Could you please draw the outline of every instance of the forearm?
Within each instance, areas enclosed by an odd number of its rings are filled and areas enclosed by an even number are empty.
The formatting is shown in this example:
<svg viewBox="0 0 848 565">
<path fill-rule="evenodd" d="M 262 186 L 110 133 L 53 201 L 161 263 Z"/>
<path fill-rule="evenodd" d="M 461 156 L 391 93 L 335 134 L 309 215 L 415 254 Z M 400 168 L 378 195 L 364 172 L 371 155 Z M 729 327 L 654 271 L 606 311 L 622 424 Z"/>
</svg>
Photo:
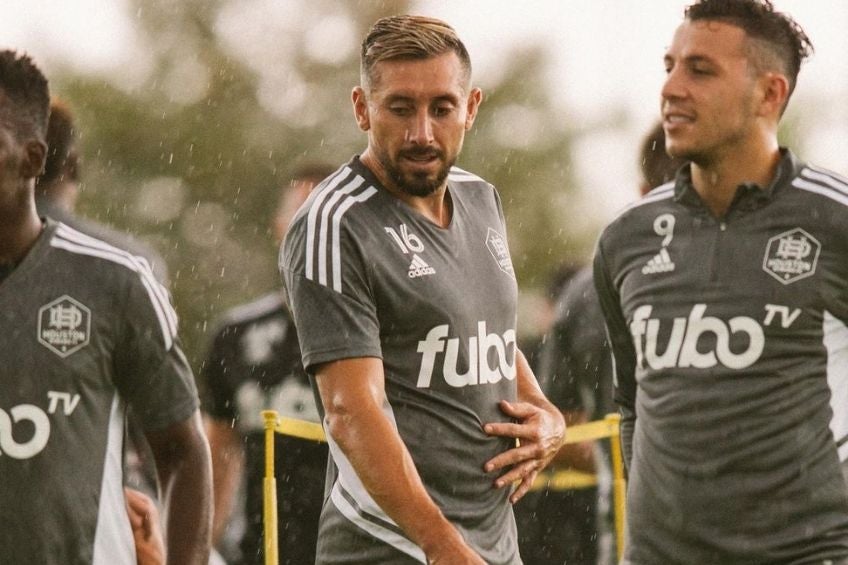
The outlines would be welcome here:
<svg viewBox="0 0 848 565">
<path fill-rule="evenodd" d="M 201 427 L 199 416 L 196 412 L 193 417 L 166 430 L 148 435 L 157 463 L 157 468 L 162 486 L 162 494 L 166 515 L 166 539 L 168 563 L 183 565 L 204 565 L 208 563 L 211 541 L 212 500 L 211 467 L 209 448 Z"/>
<path fill-rule="evenodd" d="M 543 393 L 533 372 L 525 356 L 520 350 L 516 349 L 517 393 L 517 400 L 520 402 L 526 402 L 535 406 L 549 413 L 556 419 L 562 421 L 562 427 L 564 430 L 565 424 L 562 414 L 557 407 L 552 404 Z"/>
<path fill-rule="evenodd" d="M 354 412 L 328 413 L 329 432 L 350 462 L 366 490 L 385 513 L 429 556 L 436 547 L 447 542 L 460 542 L 461 538 L 458 532 L 444 516 L 426 491 L 409 453 L 396 430 L 377 406 L 365 409 L 362 405 Z"/>
<path fill-rule="evenodd" d="M 633 449 L 633 437 L 635 429 L 636 417 L 635 410 L 624 406 L 620 405 L 621 418 L 620 425 L 620 437 L 623 457 L 625 466 L 625 470 L 629 471 L 632 459 Z"/>
<path fill-rule="evenodd" d="M 244 452 L 242 447 L 240 434 L 232 428 L 229 421 L 206 418 L 206 428 L 209 441 L 212 463 L 212 477 L 214 506 L 212 528 L 212 546 L 217 546 L 226 529 L 235 501 L 244 466 Z"/>
</svg>

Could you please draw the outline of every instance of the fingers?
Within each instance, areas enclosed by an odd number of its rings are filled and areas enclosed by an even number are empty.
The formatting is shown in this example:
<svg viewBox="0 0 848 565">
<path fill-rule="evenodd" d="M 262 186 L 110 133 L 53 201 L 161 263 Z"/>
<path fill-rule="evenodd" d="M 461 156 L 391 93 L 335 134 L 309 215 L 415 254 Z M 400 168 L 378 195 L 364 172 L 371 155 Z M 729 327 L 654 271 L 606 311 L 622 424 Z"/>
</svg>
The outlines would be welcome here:
<svg viewBox="0 0 848 565">
<path fill-rule="evenodd" d="M 515 466 L 494 481 L 494 486 L 497 488 L 501 488 L 506 487 L 520 480 L 526 479 L 525 477 L 534 472 L 539 468 L 539 463 L 535 460 L 531 460 Z"/>
<path fill-rule="evenodd" d="M 527 492 L 529 492 L 538 475 L 538 470 L 534 469 L 524 477 L 516 489 L 510 497 L 510 502 L 513 504 L 517 503 Z"/>
<path fill-rule="evenodd" d="M 522 420 L 536 414 L 539 410 L 538 406 L 525 402 L 517 402 L 513 403 L 505 400 L 501 400 L 498 405 L 504 413 L 512 417 Z"/>
<path fill-rule="evenodd" d="M 522 446 L 510 449 L 497 455 L 488 461 L 484 466 L 485 472 L 491 472 L 529 460 L 536 460 L 539 455 L 539 449 L 537 444 L 527 444 Z"/>
</svg>

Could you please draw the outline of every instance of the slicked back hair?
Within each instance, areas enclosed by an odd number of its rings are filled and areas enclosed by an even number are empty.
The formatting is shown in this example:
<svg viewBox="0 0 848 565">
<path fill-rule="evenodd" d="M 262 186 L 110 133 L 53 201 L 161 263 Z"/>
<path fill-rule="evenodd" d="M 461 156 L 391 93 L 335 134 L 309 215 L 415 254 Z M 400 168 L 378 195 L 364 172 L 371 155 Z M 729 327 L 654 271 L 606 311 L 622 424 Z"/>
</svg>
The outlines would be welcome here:
<svg viewBox="0 0 848 565">
<path fill-rule="evenodd" d="M 59 180 L 79 181 L 79 174 L 78 157 L 75 149 L 76 141 L 76 132 L 73 115 L 70 109 L 63 101 L 54 99 L 50 106 L 50 113 L 47 130 L 46 141 L 48 148 L 43 175 L 37 178 L 36 185 L 37 189 L 47 189 Z"/>
<path fill-rule="evenodd" d="M 43 142 L 46 134 L 50 102 L 48 81 L 29 56 L 10 50 L 0 50 L 0 97 L 3 101 L 0 111 L 0 117 L 13 125 L 19 141 L 33 136 Z"/>
<path fill-rule="evenodd" d="M 380 18 L 371 28 L 361 45 L 361 78 L 363 87 L 370 88 L 379 80 L 374 67 L 380 62 L 390 60 L 420 60 L 438 56 L 451 52 L 456 52 L 466 76 L 464 81 L 469 84 L 471 75 L 471 66 L 470 57 L 466 48 L 452 27 L 441 20 L 422 16 L 406 15 L 399 15 Z"/>
<path fill-rule="evenodd" d="M 776 70 L 785 75 L 789 83 L 787 102 L 794 90 L 802 62 L 813 53 L 813 47 L 811 41 L 798 23 L 785 13 L 776 11 L 770 0 L 702 0 L 686 8 L 685 16 L 689 21 L 707 20 L 724 22 L 741 28 L 750 40 L 749 59 L 759 72 Z"/>
</svg>

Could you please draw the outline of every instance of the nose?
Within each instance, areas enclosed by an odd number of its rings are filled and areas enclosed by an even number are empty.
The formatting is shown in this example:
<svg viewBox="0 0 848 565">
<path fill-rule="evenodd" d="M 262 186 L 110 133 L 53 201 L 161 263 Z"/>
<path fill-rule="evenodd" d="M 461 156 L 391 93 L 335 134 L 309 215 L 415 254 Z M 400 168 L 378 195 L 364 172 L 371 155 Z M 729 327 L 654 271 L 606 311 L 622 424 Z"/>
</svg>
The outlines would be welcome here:
<svg viewBox="0 0 848 565">
<path fill-rule="evenodd" d="M 675 64 L 668 72 L 661 91 L 661 97 L 663 101 L 677 99 L 685 97 L 686 91 L 682 68 Z"/>
<path fill-rule="evenodd" d="M 407 141 L 415 145 L 421 145 L 425 146 L 433 143 L 433 131 L 432 118 L 427 108 L 422 108 L 416 112 L 415 116 L 406 133 Z"/>
</svg>

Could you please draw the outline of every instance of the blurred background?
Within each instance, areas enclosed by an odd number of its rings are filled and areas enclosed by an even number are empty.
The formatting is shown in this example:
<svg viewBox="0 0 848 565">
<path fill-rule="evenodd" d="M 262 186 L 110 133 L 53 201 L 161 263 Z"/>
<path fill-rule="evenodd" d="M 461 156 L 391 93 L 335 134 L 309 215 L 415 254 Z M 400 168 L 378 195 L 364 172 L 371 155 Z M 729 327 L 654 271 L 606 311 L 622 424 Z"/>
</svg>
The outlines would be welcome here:
<svg viewBox="0 0 848 565">
<path fill-rule="evenodd" d="M 0 46 L 28 51 L 50 78 L 52 93 L 66 100 L 75 112 L 81 136 L 83 182 L 79 213 L 130 232 L 155 247 L 167 260 L 186 351 L 197 369 L 215 320 L 225 309 L 279 286 L 275 246 L 268 228 L 280 191 L 295 166 L 323 160 L 339 166 L 366 145 L 352 118 L 348 93 L 358 82 L 358 44 L 375 18 L 396 13 L 418 13 L 444 18 L 456 28 L 471 52 L 475 83 L 483 88 L 486 99 L 458 164 L 496 184 L 504 202 L 513 259 L 521 288 L 520 331 L 531 334 L 540 322 L 545 284 L 559 264 L 587 262 L 599 230 L 622 206 L 635 199 L 638 181 L 637 144 L 658 116 L 664 52 L 688 2 L 680 0 L 542 0 L 515 2 L 504 0 L 357 1 L 323 0 L 4 0 L 0 5 Z M 811 37 L 818 52 L 804 68 L 782 130 L 782 139 L 803 157 L 846 175 L 848 167 L 848 7 L 845 0 L 775 0 L 776 6 L 791 13 Z"/>
</svg>

